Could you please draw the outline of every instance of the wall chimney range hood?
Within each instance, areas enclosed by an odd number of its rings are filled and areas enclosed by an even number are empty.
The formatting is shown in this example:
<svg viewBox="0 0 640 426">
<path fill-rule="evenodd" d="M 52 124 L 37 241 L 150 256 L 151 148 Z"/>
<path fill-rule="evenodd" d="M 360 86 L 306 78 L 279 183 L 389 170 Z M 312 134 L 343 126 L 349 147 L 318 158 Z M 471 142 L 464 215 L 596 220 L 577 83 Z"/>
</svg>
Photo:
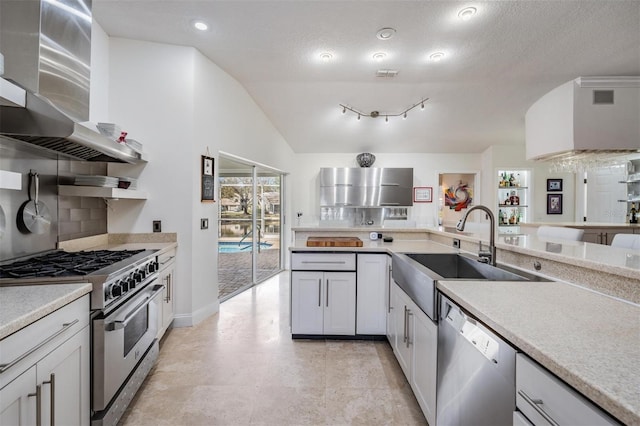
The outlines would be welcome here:
<svg viewBox="0 0 640 426">
<path fill-rule="evenodd" d="M 143 161 L 140 154 L 123 143 L 119 143 L 99 133 L 95 124 L 89 122 L 90 59 L 91 47 L 91 0 L 44 0 L 34 1 L 12 0 L 0 0 L 0 49 L 5 57 L 5 79 L 0 84 L 0 136 L 17 140 L 75 159 L 89 161 L 105 161 L 134 163 Z M 4 93 L 16 93 L 25 90 L 24 103 L 7 99 Z"/>
<path fill-rule="evenodd" d="M 530 160 L 567 160 L 597 156 L 621 156 L 640 152 L 640 125 L 638 119 L 640 115 L 640 76 L 614 76 L 612 77 L 581 77 L 566 83 L 550 91 L 530 107 L 525 116 L 526 138 L 526 158 Z"/>
</svg>

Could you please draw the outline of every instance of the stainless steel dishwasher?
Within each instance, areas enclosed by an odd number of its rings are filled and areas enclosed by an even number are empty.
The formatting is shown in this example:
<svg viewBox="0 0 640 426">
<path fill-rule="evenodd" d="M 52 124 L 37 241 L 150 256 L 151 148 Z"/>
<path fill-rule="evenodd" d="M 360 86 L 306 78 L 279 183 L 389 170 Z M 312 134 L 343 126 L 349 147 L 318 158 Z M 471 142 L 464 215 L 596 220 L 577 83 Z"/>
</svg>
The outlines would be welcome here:
<svg viewBox="0 0 640 426">
<path fill-rule="evenodd" d="M 459 307 L 441 294 L 438 334 L 437 407 L 437 425 L 466 425 L 481 426 L 512 425 L 512 417 L 515 406 L 515 349 L 472 317 L 462 311 Z"/>
</svg>

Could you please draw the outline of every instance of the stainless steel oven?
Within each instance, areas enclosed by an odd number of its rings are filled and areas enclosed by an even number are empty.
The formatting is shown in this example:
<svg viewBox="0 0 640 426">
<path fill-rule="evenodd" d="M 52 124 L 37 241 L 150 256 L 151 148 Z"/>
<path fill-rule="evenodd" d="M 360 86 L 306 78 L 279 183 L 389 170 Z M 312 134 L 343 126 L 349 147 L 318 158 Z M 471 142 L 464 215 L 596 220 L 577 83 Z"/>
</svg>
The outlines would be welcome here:
<svg viewBox="0 0 640 426">
<path fill-rule="evenodd" d="M 141 292 L 114 310 L 106 314 L 97 316 L 92 322 L 93 331 L 92 335 L 93 343 L 93 411 L 100 411 L 105 410 L 118 391 L 125 383 L 143 357 L 152 346 L 156 337 L 158 321 L 160 298 L 164 286 L 156 283 L 156 277 Z"/>
</svg>

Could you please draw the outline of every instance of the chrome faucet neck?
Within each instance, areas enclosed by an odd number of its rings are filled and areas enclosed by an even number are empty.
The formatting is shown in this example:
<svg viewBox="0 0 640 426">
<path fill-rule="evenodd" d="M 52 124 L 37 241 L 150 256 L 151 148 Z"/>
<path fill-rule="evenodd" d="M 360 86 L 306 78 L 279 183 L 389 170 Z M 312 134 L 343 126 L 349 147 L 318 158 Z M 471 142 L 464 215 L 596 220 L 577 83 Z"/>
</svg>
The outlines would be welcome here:
<svg viewBox="0 0 640 426">
<path fill-rule="evenodd" d="M 490 222 L 490 236 L 489 251 L 482 251 L 482 244 L 480 241 L 480 247 L 478 255 L 480 258 L 479 260 L 484 263 L 488 263 L 495 267 L 496 263 L 495 231 L 495 218 L 492 211 L 488 207 L 481 205 L 476 205 L 468 209 L 461 220 L 457 223 L 456 229 L 459 231 L 463 231 L 468 217 L 471 212 L 475 210 L 481 210 L 485 212 L 489 218 Z"/>
</svg>

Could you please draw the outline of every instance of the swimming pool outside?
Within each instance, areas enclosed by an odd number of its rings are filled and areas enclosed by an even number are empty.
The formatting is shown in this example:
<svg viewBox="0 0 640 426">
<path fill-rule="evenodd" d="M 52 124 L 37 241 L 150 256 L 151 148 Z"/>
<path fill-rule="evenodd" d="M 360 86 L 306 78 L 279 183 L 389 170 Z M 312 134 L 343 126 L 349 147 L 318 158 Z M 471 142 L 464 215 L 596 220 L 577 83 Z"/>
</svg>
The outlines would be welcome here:
<svg viewBox="0 0 640 426">
<path fill-rule="evenodd" d="M 226 241 L 225 242 L 219 241 L 218 244 L 218 253 L 229 253 L 248 252 L 252 252 L 252 244 L 245 242 L 240 243 L 236 242 Z M 266 242 L 260 242 L 260 249 L 270 249 L 274 244 Z"/>
</svg>

